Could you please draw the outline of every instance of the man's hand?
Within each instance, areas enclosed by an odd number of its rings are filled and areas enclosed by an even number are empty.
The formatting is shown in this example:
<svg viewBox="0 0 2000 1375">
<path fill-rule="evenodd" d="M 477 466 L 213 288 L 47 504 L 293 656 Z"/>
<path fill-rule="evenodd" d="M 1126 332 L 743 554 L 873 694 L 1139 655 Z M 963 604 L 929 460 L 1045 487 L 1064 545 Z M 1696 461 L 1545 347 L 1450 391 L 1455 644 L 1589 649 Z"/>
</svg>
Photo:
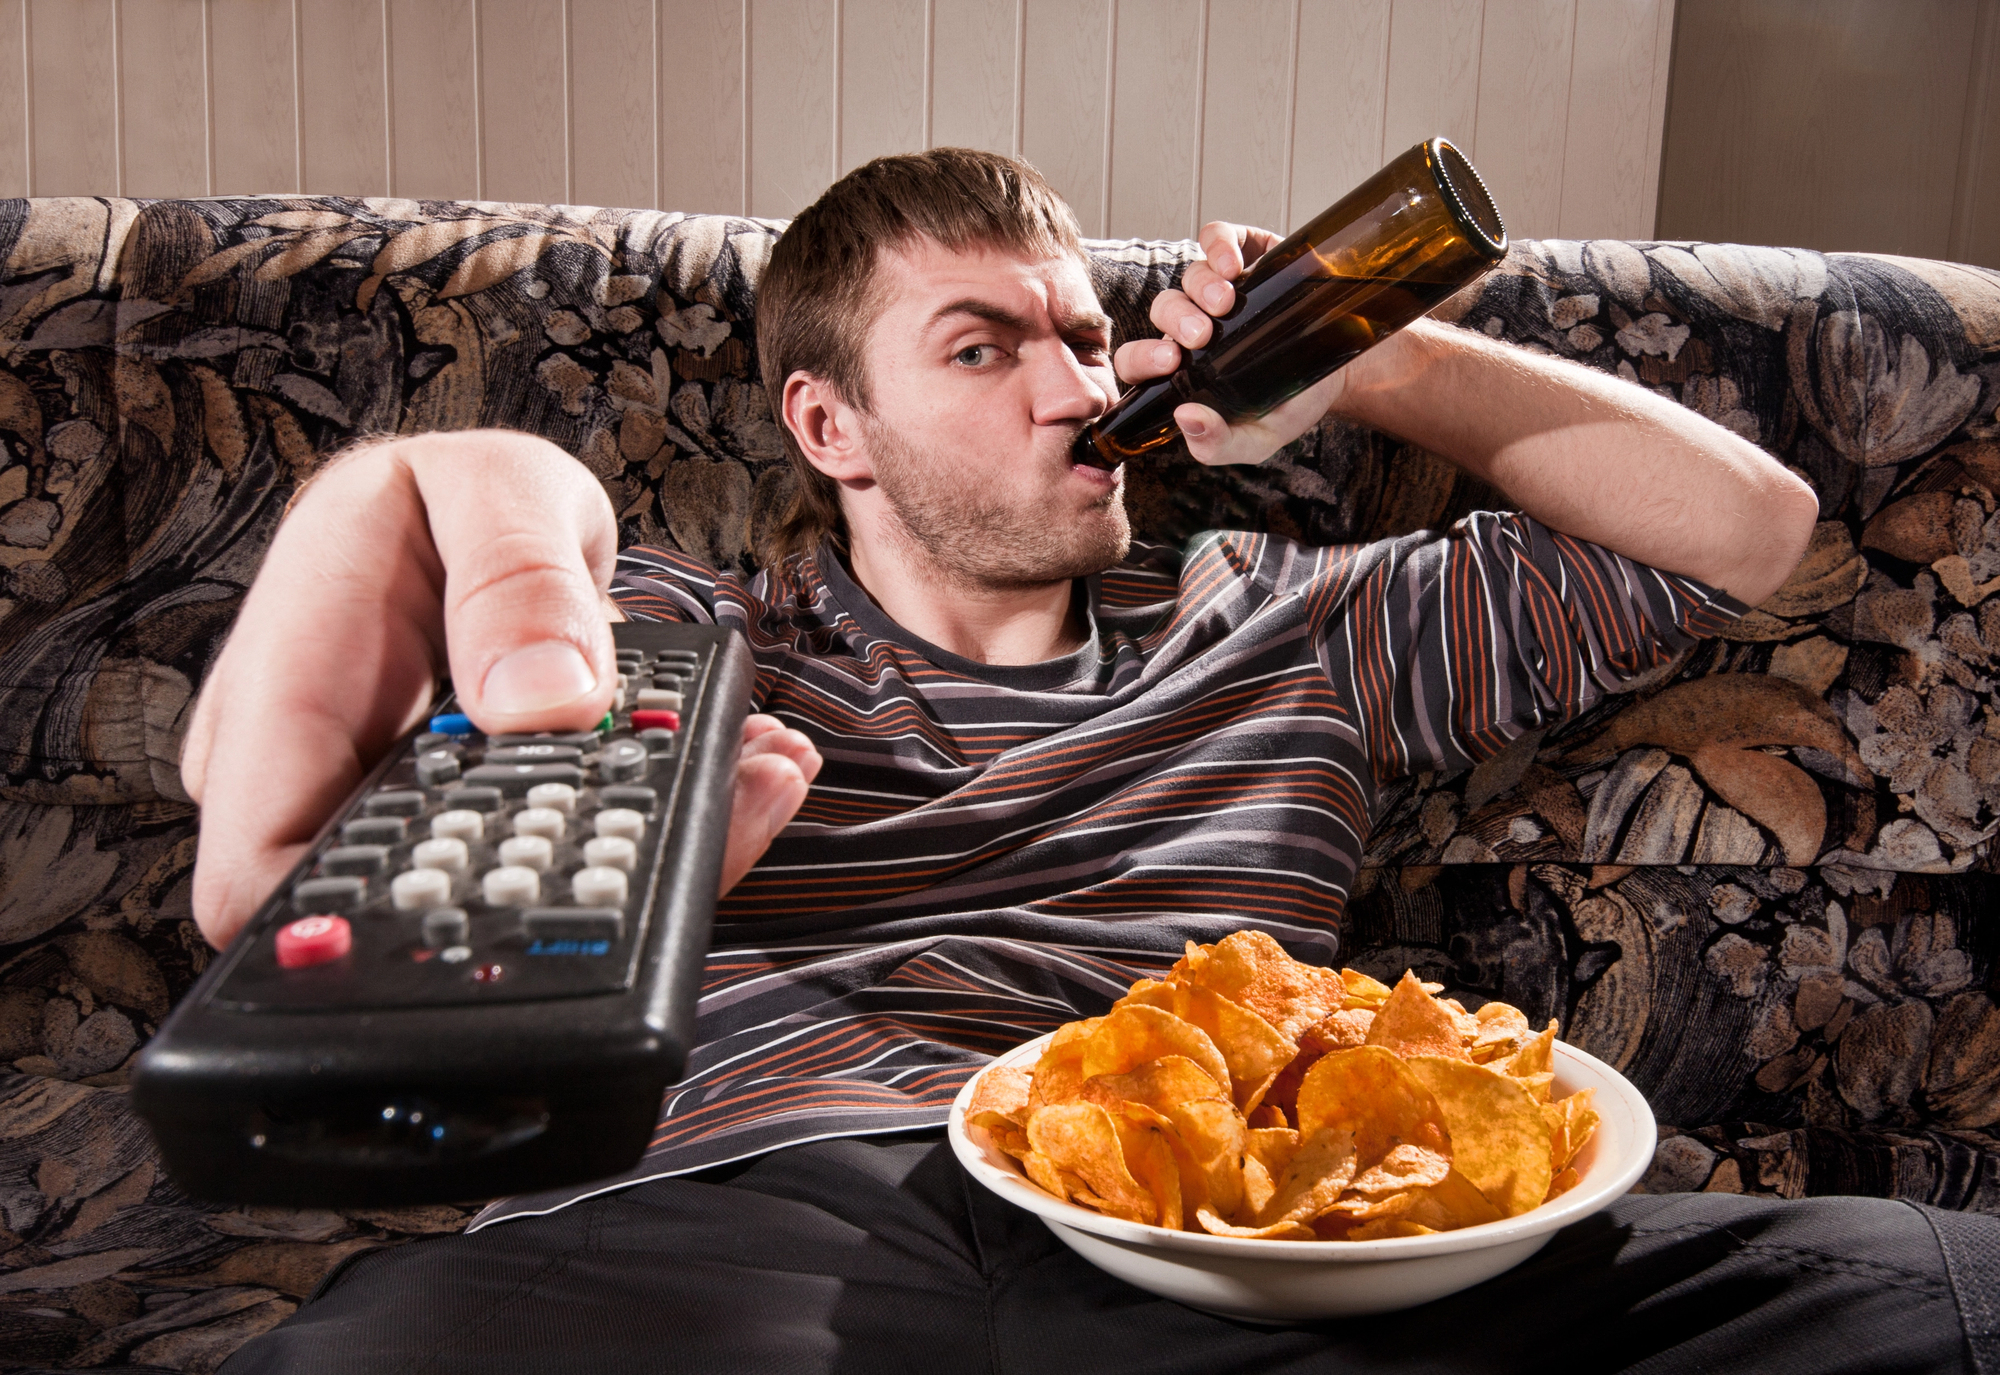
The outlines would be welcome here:
<svg viewBox="0 0 2000 1375">
<path fill-rule="evenodd" d="M 576 461 L 543 440 L 510 432 L 478 432 L 398 440 L 355 450 L 320 472 L 282 525 L 198 701 L 182 756 L 183 781 L 203 810 L 193 898 L 197 923 L 216 946 L 226 946 L 366 772 L 425 712 L 445 671 L 467 713 L 487 732 L 586 728 L 605 713 L 616 687 L 607 587 L 616 554 L 616 522 L 600 486 Z M 725 890 L 740 878 L 800 805 L 820 762 L 808 738 L 766 717 L 745 726 L 744 754 L 723 877 Z"/>
<path fill-rule="evenodd" d="M 1171 373 L 1181 364 L 1181 349 L 1205 346 L 1212 333 L 1211 317 L 1224 315 L 1236 301 L 1233 283 L 1259 257 L 1282 241 L 1274 232 L 1222 222 L 1210 222 L 1198 233 L 1205 260 L 1189 264 L 1179 289 L 1158 293 L 1148 315 L 1165 338 L 1127 342 L 1116 351 L 1115 364 L 1120 380 L 1133 384 Z M 1173 413 L 1191 455 L 1206 465 L 1258 464 L 1317 423 L 1338 400 L 1344 386 L 1344 372 L 1336 372 L 1265 415 L 1231 425 L 1213 408 L 1194 403 L 1181 404 Z"/>
</svg>

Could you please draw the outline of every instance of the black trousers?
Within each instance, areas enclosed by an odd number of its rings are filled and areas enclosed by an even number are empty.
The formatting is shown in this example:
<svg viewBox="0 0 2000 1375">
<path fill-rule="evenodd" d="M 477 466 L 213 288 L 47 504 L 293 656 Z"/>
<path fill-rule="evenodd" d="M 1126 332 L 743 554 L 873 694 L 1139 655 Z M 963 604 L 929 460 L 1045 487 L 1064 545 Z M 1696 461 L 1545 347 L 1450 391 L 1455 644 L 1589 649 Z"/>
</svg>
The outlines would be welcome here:
<svg viewBox="0 0 2000 1375">
<path fill-rule="evenodd" d="M 1313 1371 L 1593 1372 L 1613 1370 L 1807 1372 L 1979 1371 L 2000 1375 L 2000 1220 L 1872 1199 L 1765 1200 L 1722 1195 L 1636 1196 L 1560 1233 L 1525 1265 L 1473 1289 L 1406 1312 L 1274 1330 L 1206 1315 L 1125 1286 L 1076 1257 L 1031 1216 L 997 1200 L 963 1174 L 938 1136 L 828 1141 L 779 1151 L 735 1167 L 629 1188 L 547 1215 L 354 1257 L 292 1319 L 239 1350 L 224 1375 L 264 1372 L 815 1372 L 1145 1372 L 1149 1375 Z"/>
</svg>

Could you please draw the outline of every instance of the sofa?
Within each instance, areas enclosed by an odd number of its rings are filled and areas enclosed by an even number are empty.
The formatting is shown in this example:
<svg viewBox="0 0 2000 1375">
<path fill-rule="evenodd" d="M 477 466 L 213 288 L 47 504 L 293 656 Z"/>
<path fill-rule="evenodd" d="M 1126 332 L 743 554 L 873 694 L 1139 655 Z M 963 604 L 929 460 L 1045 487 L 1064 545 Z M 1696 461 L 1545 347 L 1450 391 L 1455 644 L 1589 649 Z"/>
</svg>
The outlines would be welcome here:
<svg viewBox="0 0 2000 1375">
<path fill-rule="evenodd" d="M 0 1170 L 0 1367 L 208 1370 L 291 1311 L 347 1255 L 460 1229 L 470 1207 L 327 1210 L 217 1207 L 185 1197 L 165 1175 L 123 1092 L 134 1054 L 210 956 L 189 915 L 197 817 L 175 769 L 190 706 L 290 495 L 328 454 L 356 436 L 504 425 L 549 437 L 604 483 L 626 542 L 666 543 L 722 566 L 751 567 L 792 482 L 755 366 L 754 288 L 779 222 L 560 206 L 285 197 L 151 202 L 80 198 L 0 202 Z M 2000 1212 L 2000 917 L 1991 916 L 2000 829 L 2000 274 L 1935 262 L 1726 245 L 1518 242 L 1501 268 L 1442 312 L 1460 326 L 1628 377 L 1758 442 L 1814 485 L 1823 506 L 1805 561 L 1783 589 L 1744 620 L 1557 731 L 1528 735 L 1469 772 L 1394 783 L 1344 916 L 1347 963 L 1384 977 L 1411 967 L 1465 995 L 1517 1004 L 1631 1076 L 1653 1103 L 1663 1138 L 1643 1190 L 1884 1195 Z M 1434 526 L 1505 500 L 1430 453 L 1330 421 L 1257 469 L 1210 470 L 1172 456 L 1127 474 L 1135 527 L 1143 539 L 1249 525 L 1316 542 L 1361 541 Z M 1175 280 L 1192 244 L 1093 243 L 1093 275 L 1123 338 L 1145 332 L 1146 301 Z"/>
</svg>

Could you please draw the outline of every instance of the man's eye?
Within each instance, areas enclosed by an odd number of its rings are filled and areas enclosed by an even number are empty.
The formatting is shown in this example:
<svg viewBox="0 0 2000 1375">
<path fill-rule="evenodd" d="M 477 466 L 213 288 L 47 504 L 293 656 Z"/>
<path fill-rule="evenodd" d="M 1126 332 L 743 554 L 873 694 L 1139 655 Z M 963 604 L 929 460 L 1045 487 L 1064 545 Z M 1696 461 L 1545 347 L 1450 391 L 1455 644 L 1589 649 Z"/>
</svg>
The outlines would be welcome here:
<svg viewBox="0 0 2000 1375">
<path fill-rule="evenodd" d="M 1080 359 L 1094 363 L 1107 361 L 1111 353 L 1107 346 L 1091 341 L 1081 341 L 1073 344 L 1073 350 Z"/>
<path fill-rule="evenodd" d="M 977 367 L 983 365 L 992 349 L 992 345 L 973 345 L 960 350 L 955 356 L 955 361 L 969 367 Z"/>
</svg>

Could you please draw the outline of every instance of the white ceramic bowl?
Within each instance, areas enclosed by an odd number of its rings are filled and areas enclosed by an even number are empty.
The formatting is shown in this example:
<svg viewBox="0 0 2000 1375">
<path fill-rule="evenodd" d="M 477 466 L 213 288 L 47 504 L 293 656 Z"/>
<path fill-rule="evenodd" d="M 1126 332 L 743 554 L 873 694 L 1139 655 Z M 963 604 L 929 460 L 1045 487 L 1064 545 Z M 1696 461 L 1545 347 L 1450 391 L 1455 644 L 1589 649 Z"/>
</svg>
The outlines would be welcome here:
<svg viewBox="0 0 2000 1375">
<path fill-rule="evenodd" d="M 1055 1198 L 1037 1188 L 979 1127 L 967 1128 L 964 1114 L 977 1080 L 963 1088 L 951 1110 L 947 1132 L 956 1156 L 972 1176 L 1001 1197 L 1038 1215 L 1058 1238 L 1098 1267 L 1142 1289 L 1200 1309 L 1252 1321 L 1281 1322 L 1390 1311 L 1415 1306 L 1477 1284 L 1524 1261 L 1542 1247 L 1554 1232 L 1601 1209 L 1631 1188 L 1651 1163 L 1656 1140 L 1655 1120 L 1641 1093 L 1614 1069 L 1584 1052 L 1557 1041 L 1553 1060 L 1556 1096 L 1595 1086 L 1600 1125 L 1575 1161 L 1580 1183 L 1556 1200 L 1516 1217 L 1435 1235 L 1356 1242 L 1299 1242 L 1214 1236 L 1122 1221 Z M 1044 1035 L 997 1058 L 998 1065 L 1034 1066 L 1048 1040 Z"/>
</svg>

